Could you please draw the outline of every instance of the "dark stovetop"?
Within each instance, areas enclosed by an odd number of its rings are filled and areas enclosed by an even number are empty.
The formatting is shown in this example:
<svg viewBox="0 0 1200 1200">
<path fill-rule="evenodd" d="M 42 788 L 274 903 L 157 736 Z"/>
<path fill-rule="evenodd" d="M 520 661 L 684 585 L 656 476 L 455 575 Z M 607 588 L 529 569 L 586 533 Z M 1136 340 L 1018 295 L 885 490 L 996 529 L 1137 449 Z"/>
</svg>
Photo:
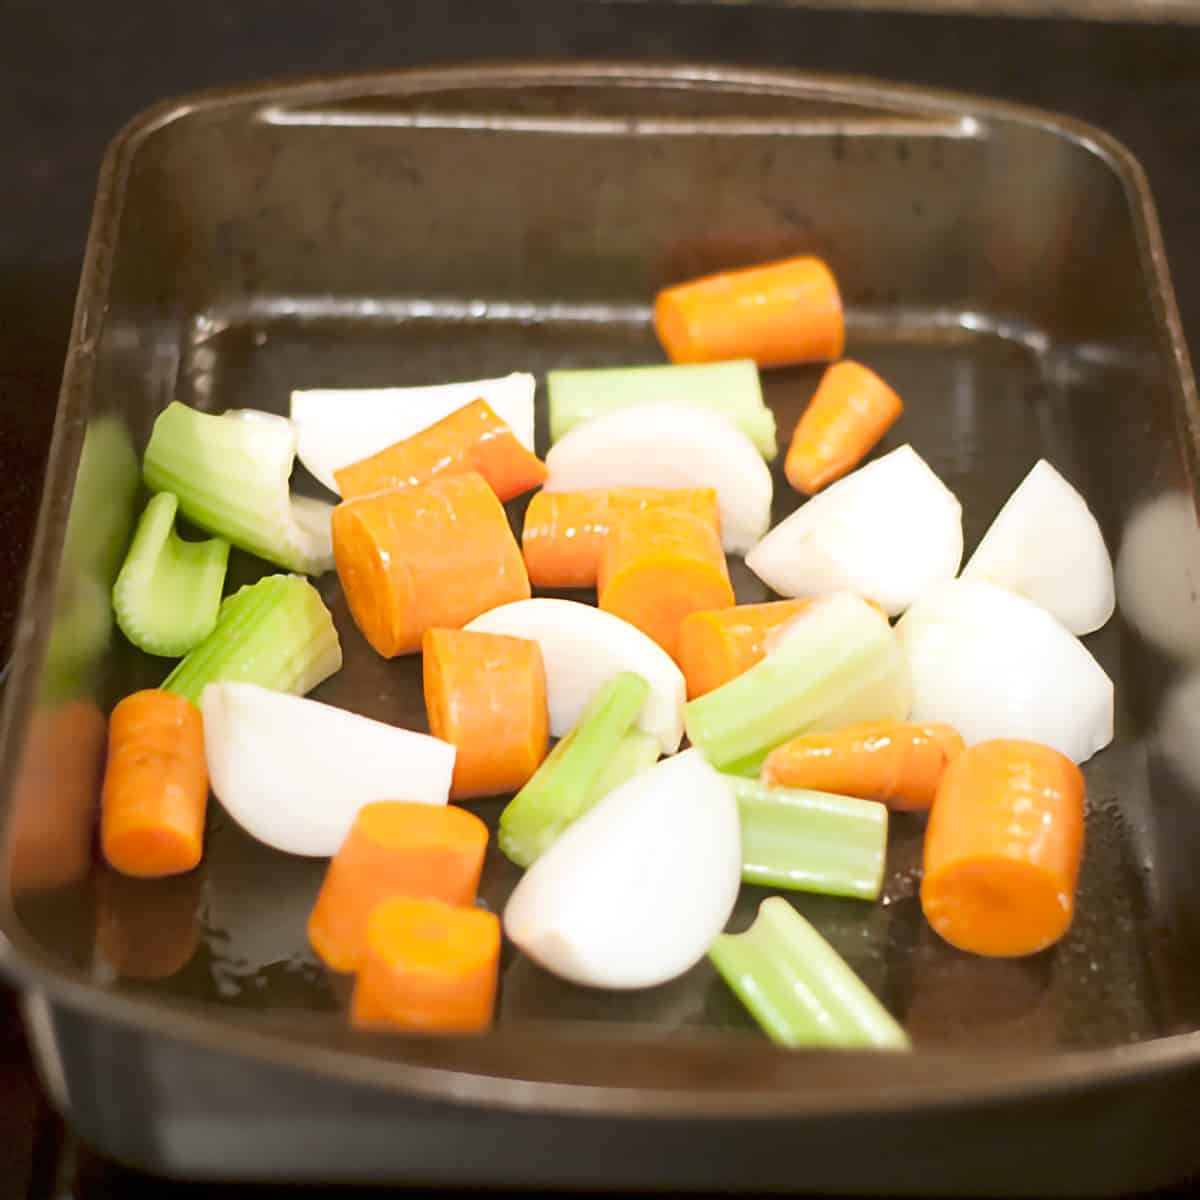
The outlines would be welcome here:
<svg viewBox="0 0 1200 1200">
<path fill-rule="evenodd" d="M 1102 24 L 1071 20 L 929 15 L 696 1 L 689 4 L 576 0 L 519 0 L 500 6 L 472 0 L 242 0 L 237 4 L 196 5 L 188 0 L 126 0 L 122 5 L 97 5 L 79 0 L 4 0 L 0 63 L 6 102 L 0 108 L 0 435 L 0 662 L 7 651 L 47 445 L 97 167 L 105 142 L 130 115 L 157 99 L 194 88 L 270 76 L 371 69 L 476 58 L 535 59 L 574 57 L 693 59 L 855 74 L 976 92 L 1056 109 L 1095 123 L 1125 141 L 1146 167 L 1159 208 L 1186 330 L 1194 347 L 1200 334 L 1200 233 L 1194 221 L 1194 197 L 1200 193 L 1200 25 Z M 77 1149 L 49 1111 L 33 1079 L 14 999 L 0 986 L 0 1200 L 30 1197 L 121 1197 L 163 1188 Z M 1174 1195 L 1197 1194 L 1199 1180 Z"/>
</svg>

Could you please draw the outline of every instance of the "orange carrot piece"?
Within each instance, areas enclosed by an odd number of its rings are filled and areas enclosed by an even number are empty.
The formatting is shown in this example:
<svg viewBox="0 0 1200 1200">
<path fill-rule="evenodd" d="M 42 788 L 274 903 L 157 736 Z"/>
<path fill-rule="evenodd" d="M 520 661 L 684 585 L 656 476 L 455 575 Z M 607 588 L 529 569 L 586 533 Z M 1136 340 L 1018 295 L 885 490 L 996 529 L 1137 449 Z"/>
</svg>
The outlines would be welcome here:
<svg viewBox="0 0 1200 1200">
<path fill-rule="evenodd" d="M 1033 954 L 1055 944 L 1070 927 L 1083 842 L 1085 786 L 1081 771 L 1068 758 L 1047 746 L 1014 739 L 999 739 L 976 744 L 959 755 L 942 776 L 926 830 L 921 901 L 926 920 L 943 939 L 960 949 L 985 956 L 1008 957 Z"/>
<path fill-rule="evenodd" d="M 424 631 L 432 626 L 461 627 L 476 616 L 503 603 L 529 598 L 531 593 L 523 559 L 500 502 L 481 475 L 473 472 L 434 480 L 426 484 L 374 493 L 337 504 L 332 516 L 332 536 L 336 567 L 352 617 L 375 651 L 387 658 L 418 651 Z"/>
<path fill-rule="evenodd" d="M 841 355 L 844 341 L 843 311 L 836 281 L 827 266 L 815 257 L 801 256 L 730 272 L 718 273 L 664 289 L 655 297 L 654 320 L 656 333 L 672 363 L 691 363 L 751 357 L 761 367 L 836 359 Z"/>
<path fill-rule="evenodd" d="M 358 971 L 365 953 L 368 921 L 372 911 L 384 901 L 398 896 L 438 899 L 455 906 L 472 904 L 480 877 L 488 836 L 487 828 L 477 816 L 461 808 L 399 801 L 382 801 L 366 805 L 358 812 L 350 831 L 329 867 L 308 922 L 309 941 L 324 961 L 335 971 Z"/>
<path fill-rule="evenodd" d="M 896 392 L 871 370 L 854 361 L 844 360 L 829 367 L 824 374 L 813 397 L 796 425 L 785 462 L 785 474 L 792 488 L 810 496 L 852 469 L 866 456 L 903 412 L 903 404 Z"/>
<path fill-rule="evenodd" d="M 604 545 L 614 526 L 626 515 L 653 507 L 684 508 L 705 520 L 719 532 L 719 512 L 715 489 L 662 489 L 626 487 L 565 492 L 537 492 L 526 509 L 522 545 L 531 584 L 542 587 L 593 587 L 596 581 Z"/>
<path fill-rule="evenodd" d="M 393 898 L 374 909 L 367 928 L 365 961 L 355 984 L 351 1007 L 351 1023 L 358 1028 L 386 1027 L 425 1032 L 468 1033 L 481 1031 L 491 1024 L 497 986 L 501 931 L 496 915 L 480 908 L 455 908 L 434 899 Z"/>
<path fill-rule="evenodd" d="M 164 879 L 137 879 L 106 869 L 99 877 L 97 896 L 96 943 L 108 963 L 119 977 L 148 980 L 167 979 L 183 968 L 196 952 L 200 937 L 200 909 L 205 871 L 199 870 Z"/>
<path fill-rule="evenodd" d="M 761 772 L 762 781 L 769 786 L 812 789 L 882 802 L 895 811 L 924 810 L 930 808 L 946 766 L 965 749 L 960 734 L 948 725 L 895 721 L 873 721 L 826 732 L 802 735 L 779 746 L 768 755 Z"/>
<path fill-rule="evenodd" d="M 126 697 L 112 711 L 109 726 L 108 758 L 101 799 L 101 843 L 105 858 L 113 868 L 132 877 L 153 878 L 186 872 L 194 869 L 201 860 L 208 787 L 202 719 L 199 709 L 183 696 L 157 689 L 147 689 Z"/>
<path fill-rule="evenodd" d="M 457 748 L 450 798 L 457 800 L 512 793 L 525 784 L 546 756 L 549 738 L 545 672 L 540 646 L 536 641 L 482 632 L 433 628 L 426 631 L 422 642 L 424 694 L 431 733 Z"/>
<path fill-rule="evenodd" d="M 366 458 L 333 472 L 344 500 L 396 487 L 418 485 L 440 476 L 472 471 L 480 473 L 503 502 L 545 482 L 546 466 L 528 450 L 483 399 L 478 399 L 451 413 L 438 422 Z"/>
</svg>

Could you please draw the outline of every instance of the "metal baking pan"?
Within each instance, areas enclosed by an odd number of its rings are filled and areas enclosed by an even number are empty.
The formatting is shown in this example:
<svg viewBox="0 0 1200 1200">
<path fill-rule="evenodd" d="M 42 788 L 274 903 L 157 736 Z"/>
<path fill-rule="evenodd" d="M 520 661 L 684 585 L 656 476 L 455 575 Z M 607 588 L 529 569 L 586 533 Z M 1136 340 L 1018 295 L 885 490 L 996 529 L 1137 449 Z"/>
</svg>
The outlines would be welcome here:
<svg viewBox="0 0 1200 1200">
<path fill-rule="evenodd" d="M 0 868 L 0 960 L 20 982 L 41 1072 L 74 1128 L 106 1153 L 157 1172 L 193 1177 L 814 1192 L 1093 1194 L 1126 1192 L 1200 1169 L 1191 1116 L 1200 1096 L 1200 702 L 1189 664 L 1200 658 L 1200 533 L 1195 516 L 1197 403 L 1150 198 L 1137 163 L 1101 132 L 1009 105 L 854 81 L 684 66 L 577 65 L 443 69 L 217 92 L 157 107 L 120 134 L 104 163 L 0 731 L 0 786 L 6 847 Z M 955 953 L 924 926 L 916 894 L 921 819 L 894 820 L 883 900 L 794 899 L 910 1029 L 912 1056 L 778 1051 L 761 1038 L 707 964 L 652 992 L 617 996 L 571 988 L 507 953 L 495 1031 L 474 1040 L 351 1034 L 343 1017 L 345 990 L 312 959 L 303 928 L 324 864 L 288 858 L 249 841 L 212 805 L 205 866 L 185 880 L 135 884 L 104 873 L 91 845 L 104 716 L 115 698 L 164 674 L 113 634 L 105 597 L 137 503 L 137 459 L 155 415 L 173 397 L 203 407 L 285 408 L 291 387 L 405 384 L 567 366 L 655 361 L 647 301 L 664 282 L 803 250 L 830 261 L 847 300 L 850 349 L 895 382 L 909 408 L 883 448 L 911 440 L 965 502 L 967 551 L 1036 456 L 1046 455 L 1086 494 L 1118 559 L 1119 616 L 1089 644 L 1118 685 L 1117 740 L 1087 766 L 1089 827 L 1076 924 L 1058 948 L 1024 961 L 987 961 Z M 405 725 L 423 723 L 417 663 L 377 659 L 355 632 L 331 575 L 321 583 L 343 637 L 347 663 L 318 696 Z M 786 438 L 818 375 L 803 367 L 764 374 L 765 390 Z M 493 854 L 481 893 L 498 910 L 515 873 Z M 730 927 L 745 926 L 762 894 L 746 887 Z M 739 565 L 735 583 L 744 602 L 765 596 Z M 234 583 L 261 569 L 236 558 Z"/>
</svg>

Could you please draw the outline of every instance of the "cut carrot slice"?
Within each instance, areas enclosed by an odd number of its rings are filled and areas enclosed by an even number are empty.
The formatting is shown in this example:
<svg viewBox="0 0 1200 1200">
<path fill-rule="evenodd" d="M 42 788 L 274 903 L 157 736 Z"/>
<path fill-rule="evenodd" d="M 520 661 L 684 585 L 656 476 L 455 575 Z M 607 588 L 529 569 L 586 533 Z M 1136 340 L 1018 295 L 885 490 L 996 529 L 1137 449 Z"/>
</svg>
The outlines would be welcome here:
<svg viewBox="0 0 1200 1200">
<path fill-rule="evenodd" d="M 657 335 L 672 362 L 687 363 L 751 357 L 761 367 L 836 359 L 842 352 L 844 337 L 843 311 L 836 282 L 828 267 L 816 257 L 801 256 L 739 270 L 720 273 L 664 289 L 655 297 L 654 320 Z"/>
<path fill-rule="evenodd" d="M 361 808 L 343 844 L 332 859 L 308 923 L 310 944 L 334 971 L 354 971 L 360 968 L 365 950 L 368 919 L 375 906 L 395 896 L 435 898 L 458 906 L 474 902 L 488 837 L 487 828 L 479 818 L 461 808 L 395 801 L 380 801 Z"/>
<path fill-rule="evenodd" d="M 720 537 L 712 525 L 688 510 L 671 508 L 649 508 L 624 514 L 605 544 L 597 582 L 599 607 L 631 623 L 678 660 L 680 624 L 687 615 L 698 610 L 733 605 L 735 598 Z"/>
<path fill-rule="evenodd" d="M 395 898 L 377 907 L 369 919 L 364 963 L 353 992 L 351 1022 L 359 1028 L 388 1027 L 414 1031 L 468 1033 L 481 1031 L 491 1024 L 496 992 L 501 937 L 499 920 L 494 914 L 479 908 L 456 908 L 435 900 Z"/>
<path fill-rule="evenodd" d="M 549 734 L 545 671 L 540 646 L 536 641 L 475 631 L 428 629 L 422 643 L 424 693 L 431 734 L 457 748 L 450 797 L 457 800 L 515 792 L 526 783 L 546 756 Z"/>
<path fill-rule="evenodd" d="M 518 440 L 510 427 L 500 419 L 484 400 L 478 399 L 453 412 L 427 428 L 372 455 L 333 472 L 344 500 L 378 491 L 428 482 L 436 477 L 475 471 L 487 481 L 502 502 L 540 485 L 546 478 L 546 466 Z"/>
<path fill-rule="evenodd" d="M 109 725 L 108 758 L 101 799 L 101 844 L 106 860 L 116 871 L 146 879 L 191 871 L 201 860 L 208 785 L 202 718 L 198 709 L 182 695 L 150 688 L 124 698 L 112 712 Z"/>
<path fill-rule="evenodd" d="M 959 949 L 986 956 L 1007 957 L 1037 953 L 1058 941 L 1070 926 L 1083 843 L 1085 786 L 1081 771 L 1067 757 L 1045 745 L 1012 739 L 999 739 L 976 744 L 959 755 L 942 776 L 926 830 L 921 901 L 925 917 L 940 936 Z"/>
<path fill-rule="evenodd" d="M 378 653 L 388 658 L 418 651 L 425 629 L 435 626 L 458 628 L 492 607 L 531 596 L 522 556 L 499 500 L 481 475 L 472 472 L 346 500 L 333 509 L 332 527 L 335 562 L 349 609 L 359 629 Z"/>
<path fill-rule="evenodd" d="M 903 404 L 896 392 L 868 368 L 850 360 L 845 360 L 828 367 L 815 394 L 796 425 L 785 462 L 785 473 L 790 485 L 800 492 L 810 496 L 857 466 L 903 412 Z"/>
</svg>

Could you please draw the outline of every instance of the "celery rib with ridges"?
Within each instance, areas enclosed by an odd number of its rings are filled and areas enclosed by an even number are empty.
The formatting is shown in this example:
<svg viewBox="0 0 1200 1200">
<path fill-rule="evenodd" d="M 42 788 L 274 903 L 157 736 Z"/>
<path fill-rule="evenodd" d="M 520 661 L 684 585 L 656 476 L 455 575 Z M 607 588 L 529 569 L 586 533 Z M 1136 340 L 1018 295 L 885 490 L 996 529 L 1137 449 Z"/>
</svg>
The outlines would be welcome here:
<svg viewBox="0 0 1200 1200">
<path fill-rule="evenodd" d="M 773 1042 L 788 1047 L 874 1048 L 900 1050 L 910 1048 L 909 1036 L 826 940 L 782 897 L 772 897 L 762 902 L 754 923 L 743 934 L 720 934 L 709 949 L 710 960 Z"/>
<path fill-rule="evenodd" d="M 300 575 L 270 575 L 226 598 L 221 606 L 216 626 L 206 639 L 193 648 L 160 685 L 164 689 L 178 693 L 198 705 L 205 686 L 210 682 L 232 681 L 253 683 L 277 691 L 303 696 L 339 669 L 342 663 L 340 643 L 330 614 L 316 589 Z"/>
<path fill-rule="evenodd" d="M 140 519 L 129 550 L 112 590 L 112 602 L 118 625 L 131 643 L 151 655 L 181 657 L 211 633 L 217 622 L 230 547 L 229 542 L 220 537 L 197 542 L 182 540 L 175 531 L 176 496 L 162 491 L 151 498 Z"/>
<path fill-rule="evenodd" d="M 607 794 L 658 762 L 660 748 L 658 740 L 652 735 L 631 729 L 620 741 L 594 779 L 586 806 L 590 808 Z"/>
<path fill-rule="evenodd" d="M 332 506 L 325 502 L 290 494 L 289 481 L 295 456 L 296 434 L 288 419 L 251 410 L 240 410 L 218 415 L 201 412 L 174 401 L 157 418 L 144 456 L 143 476 L 150 490 L 175 494 L 180 512 L 195 524 L 268 561 L 292 571 L 318 575 L 333 567 L 331 524 Z"/>
<path fill-rule="evenodd" d="M 710 410 L 723 416 L 745 433 L 768 462 L 777 456 L 775 416 L 763 401 L 757 365 L 749 358 L 716 363 L 564 370 L 550 371 L 547 376 L 551 444 L 555 443 L 577 424 L 621 408 L 650 403 L 667 403 Z"/>
<path fill-rule="evenodd" d="M 498 839 L 501 850 L 516 864 L 526 868 L 546 850 L 568 826 L 604 795 L 595 785 L 632 728 L 650 689 L 646 680 L 630 671 L 616 674 L 598 690 L 574 727 L 557 743 L 535 773 L 507 805 L 500 818 Z"/>
<path fill-rule="evenodd" d="M 888 810 L 882 803 L 811 790 L 768 787 L 757 781 L 729 777 L 738 803 L 742 841 L 742 881 L 771 887 L 870 900 L 879 897 L 886 858 Z"/>
</svg>

